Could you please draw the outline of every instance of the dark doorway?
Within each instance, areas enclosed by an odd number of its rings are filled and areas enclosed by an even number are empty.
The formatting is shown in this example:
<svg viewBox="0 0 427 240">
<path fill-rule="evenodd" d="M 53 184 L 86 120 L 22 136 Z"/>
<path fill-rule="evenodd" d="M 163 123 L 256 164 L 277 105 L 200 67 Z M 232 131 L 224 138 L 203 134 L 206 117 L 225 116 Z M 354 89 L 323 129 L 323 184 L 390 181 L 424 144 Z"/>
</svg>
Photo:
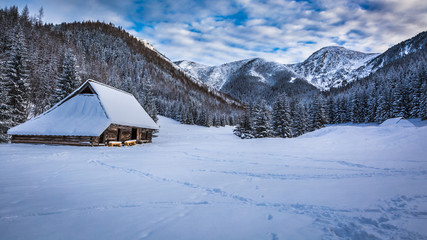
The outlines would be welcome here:
<svg viewBox="0 0 427 240">
<path fill-rule="evenodd" d="M 117 139 L 117 141 L 120 141 L 121 135 L 121 130 L 122 129 L 118 128 Z"/>
<path fill-rule="evenodd" d="M 101 134 L 99 138 L 99 142 L 100 144 L 104 144 L 105 134 L 105 132 Z"/>
<path fill-rule="evenodd" d="M 137 138 L 137 128 L 132 128 L 131 138 L 132 140 L 136 140 Z"/>
</svg>

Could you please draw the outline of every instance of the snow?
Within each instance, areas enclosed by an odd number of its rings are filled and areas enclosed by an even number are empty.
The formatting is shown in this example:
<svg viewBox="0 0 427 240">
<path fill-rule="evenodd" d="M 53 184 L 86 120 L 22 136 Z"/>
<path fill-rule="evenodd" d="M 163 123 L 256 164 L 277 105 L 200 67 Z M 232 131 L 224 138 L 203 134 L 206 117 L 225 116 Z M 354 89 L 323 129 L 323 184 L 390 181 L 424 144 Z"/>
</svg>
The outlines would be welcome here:
<svg viewBox="0 0 427 240">
<path fill-rule="evenodd" d="M 409 121 L 401 117 L 399 117 L 395 118 L 389 119 L 383 122 L 380 126 L 383 127 L 415 127 L 415 125 Z"/>
<path fill-rule="evenodd" d="M 0 239 L 423 239 L 427 238 L 427 159 L 427 126 L 410 128 L 348 125 L 344 126 L 330 126 L 294 139 L 273 138 L 242 140 L 232 134 L 232 127 L 216 128 L 182 125 L 172 120 L 159 117 L 160 131 L 153 143 L 122 148 L 55 146 L 23 144 L 0 144 Z"/>
<path fill-rule="evenodd" d="M 61 107 L 57 107 L 39 116 L 28 121 L 9 130 L 7 134 L 20 135 L 51 135 L 74 136 L 98 136 L 111 124 L 103 109 L 98 98 L 95 94 L 80 94 L 70 99 L 62 104 Z"/>
<path fill-rule="evenodd" d="M 157 52 L 157 51 L 154 46 L 154 45 L 147 41 L 147 40 L 136 37 L 138 41 L 139 41 L 146 47 L 153 51 Z"/>
<path fill-rule="evenodd" d="M 380 54 L 369 54 L 350 50 L 342 47 L 331 46 L 325 47 L 319 50 L 314 53 L 302 63 L 293 64 L 287 65 L 304 78 L 311 84 L 321 90 L 328 90 L 332 87 L 340 87 L 344 81 L 350 82 L 358 78 L 354 77 L 358 74 L 366 74 L 361 69 L 365 69 L 366 64 Z"/>
<path fill-rule="evenodd" d="M 133 95 L 129 93 L 125 92 L 91 80 L 89 83 L 94 89 L 98 95 L 107 115 L 112 123 L 130 126 L 153 129 L 158 129 L 157 125 L 142 107 Z"/>
<path fill-rule="evenodd" d="M 253 59 L 248 59 L 227 63 L 217 66 L 208 66 L 186 60 L 175 62 L 182 70 L 194 78 L 199 79 L 209 86 L 210 86 L 217 90 L 220 90 L 235 77 L 236 74 L 243 74 L 247 76 L 251 76 L 259 82 L 265 83 L 272 86 L 276 83 L 278 77 L 274 75 L 281 72 L 288 73 L 295 77 L 296 75 L 291 68 L 283 64 L 267 61 L 261 58 L 255 58 Z"/>
</svg>

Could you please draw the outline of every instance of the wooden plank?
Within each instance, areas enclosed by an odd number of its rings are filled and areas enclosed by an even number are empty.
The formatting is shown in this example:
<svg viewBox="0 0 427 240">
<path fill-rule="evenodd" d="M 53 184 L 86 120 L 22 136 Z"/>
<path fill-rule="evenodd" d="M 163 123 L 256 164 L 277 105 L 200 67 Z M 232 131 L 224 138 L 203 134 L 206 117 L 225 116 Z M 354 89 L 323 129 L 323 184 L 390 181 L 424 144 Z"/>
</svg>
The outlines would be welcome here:
<svg viewBox="0 0 427 240">
<path fill-rule="evenodd" d="M 115 147 L 113 146 L 121 147 L 122 143 L 123 142 L 117 141 L 109 141 L 108 144 L 109 147 Z"/>
<path fill-rule="evenodd" d="M 23 143 L 40 144 L 51 144 L 64 145 L 81 146 L 93 146 L 89 143 L 85 142 L 79 142 L 81 143 L 75 142 L 69 142 L 51 141 L 42 141 L 24 140 L 16 140 L 12 142 L 15 143 Z"/>
<path fill-rule="evenodd" d="M 13 135 L 12 138 L 12 143 L 25 143 L 46 144 L 53 144 L 68 145 L 85 146 L 89 146 L 94 145 L 92 137 L 84 136 L 44 136 L 22 135 Z"/>
<path fill-rule="evenodd" d="M 124 142 L 125 147 L 126 146 L 129 146 L 136 145 L 137 141 L 135 140 L 128 140 Z"/>
</svg>

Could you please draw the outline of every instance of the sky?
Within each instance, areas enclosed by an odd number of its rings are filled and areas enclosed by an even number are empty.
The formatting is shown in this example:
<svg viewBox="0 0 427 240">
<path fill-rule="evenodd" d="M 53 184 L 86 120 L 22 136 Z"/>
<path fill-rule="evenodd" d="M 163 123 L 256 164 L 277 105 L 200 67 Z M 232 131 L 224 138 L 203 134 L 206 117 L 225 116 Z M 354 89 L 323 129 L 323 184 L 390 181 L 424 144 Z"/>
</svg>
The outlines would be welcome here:
<svg viewBox="0 0 427 240">
<path fill-rule="evenodd" d="M 36 15 L 41 6 L 44 10 L 44 22 L 53 23 L 93 20 L 110 22 L 125 29 L 133 35 L 146 40 L 154 45 L 156 49 L 174 61 L 189 60 L 208 65 L 217 65 L 238 60 L 259 57 L 271 61 L 289 64 L 303 61 L 314 52 L 325 46 L 341 46 L 353 50 L 371 53 L 381 53 L 393 45 L 412 37 L 421 32 L 427 30 L 427 0 L 421 0 L 261 0 L 208 0 L 204 1 L 182 0 L 160 0 L 156 1 L 132 0 L 18 0 L 11 1 L 0 0 L 0 7 L 15 5 L 21 10 L 27 4 L 31 15 Z"/>
</svg>

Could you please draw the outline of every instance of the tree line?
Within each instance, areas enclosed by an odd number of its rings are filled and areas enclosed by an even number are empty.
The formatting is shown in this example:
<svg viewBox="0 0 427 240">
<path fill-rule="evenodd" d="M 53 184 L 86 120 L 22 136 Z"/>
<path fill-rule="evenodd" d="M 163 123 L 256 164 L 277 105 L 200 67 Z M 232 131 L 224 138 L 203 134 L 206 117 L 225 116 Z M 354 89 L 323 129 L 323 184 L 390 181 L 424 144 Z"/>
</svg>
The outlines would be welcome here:
<svg viewBox="0 0 427 240">
<path fill-rule="evenodd" d="M 285 95 L 280 95 L 270 107 L 263 99 L 255 104 L 249 104 L 234 131 L 235 135 L 244 138 L 252 138 L 275 137 L 292 138 L 323 127 L 327 124 L 356 123 L 380 123 L 390 118 L 398 117 L 427 119 L 427 74 L 425 62 L 418 67 L 411 70 L 399 68 L 399 63 L 394 63 L 378 72 L 349 86 L 315 95 L 309 98 L 289 98 Z M 413 59 L 411 60 L 406 59 L 406 61 L 418 61 Z M 399 75 L 395 70 L 400 69 Z"/>
</svg>

